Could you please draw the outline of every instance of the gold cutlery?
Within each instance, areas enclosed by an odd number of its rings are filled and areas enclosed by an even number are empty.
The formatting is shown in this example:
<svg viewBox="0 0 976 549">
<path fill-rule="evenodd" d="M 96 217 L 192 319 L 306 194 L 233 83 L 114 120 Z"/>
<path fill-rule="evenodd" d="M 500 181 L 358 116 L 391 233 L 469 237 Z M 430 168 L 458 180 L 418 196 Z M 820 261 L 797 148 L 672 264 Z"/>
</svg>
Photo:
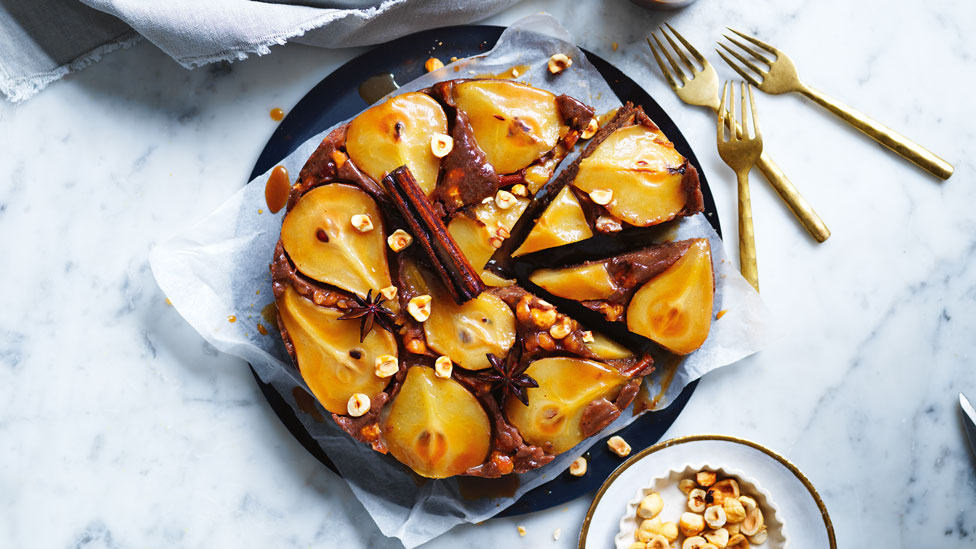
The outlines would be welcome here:
<svg viewBox="0 0 976 549">
<path fill-rule="evenodd" d="M 682 101 L 691 105 L 707 107 L 717 114 L 721 105 L 719 94 L 717 73 L 712 65 L 681 35 L 671 25 L 664 23 L 670 31 L 684 47 L 683 49 L 663 28 L 658 28 L 688 71 L 683 71 L 658 36 L 652 32 L 653 42 L 648 37 L 647 42 L 657 63 L 670 86 Z M 758 167 L 772 187 L 786 203 L 808 232 L 819 242 L 825 241 L 830 235 L 830 231 L 813 209 L 783 172 L 764 151 L 758 162 Z M 696 67 L 685 52 L 686 51 L 700 63 L 701 68 Z M 673 69 L 673 73 L 663 61 L 658 48 Z"/>
<path fill-rule="evenodd" d="M 953 167 L 943 159 L 902 135 L 848 106 L 812 88 L 801 81 L 793 61 L 784 53 L 767 43 L 729 27 L 732 32 L 766 52 L 760 51 L 728 35 L 722 35 L 733 44 L 767 66 L 768 70 L 723 43 L 718 44 L 743 65 L 755 73 L 751 73 L 720 51 L 716 50 L 727 64 L 746 80 L 764 92 L 774 94 L 798 92 L 814 101 L 873 139 L 931 174 L 944 180 L 952 175 Z"/>
<path fill-rule="evenodd" d="M 737 125 L 736 117 L 734 84 L 725 81 L 717 123 L 717 144 L 719 155 L 736 173 L 738 194 L 738 224 L 740 271 L 745 279 L 759 292 L 758 272 L 748 174 L 761 156 L 763 147 L 756 108 L 751 86 L 740 83 L 741 108 L 738 115 L 741 120 Z M 749 136 L 748 124 L 751 112 L 753 136 Z M 746 108 L 746 91 L 748 87 L 750 110 Z M 729 138 L 725 139 L 726 122 L 729 130 Z"/>
</svg>

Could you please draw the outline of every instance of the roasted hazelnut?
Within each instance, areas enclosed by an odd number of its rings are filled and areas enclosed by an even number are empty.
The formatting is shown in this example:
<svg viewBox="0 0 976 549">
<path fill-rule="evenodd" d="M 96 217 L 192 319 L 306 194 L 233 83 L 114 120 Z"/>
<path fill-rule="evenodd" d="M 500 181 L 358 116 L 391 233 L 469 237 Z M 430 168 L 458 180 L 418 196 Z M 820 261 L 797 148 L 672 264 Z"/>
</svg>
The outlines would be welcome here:
<svg viewBox="0 0 976 549">
<path fill-rule="evenodd" d="M 696 480 L 699 485 L 706 488 L 712 486 L 717 481 L 717 476 L 715 472 L 711 471 L 704 470 L 696 473 Z"/>
<path fill-rule="evenodd" d="M 453 148 L 454 143 L 452 137 L 446 134 L 440 133 L 434 133 L 431 137 L 430 144 L 431 150 L 433 155 L 438 158 L 443 158 L 449 154 Z"/>
<path fill-rule="evenodd" d="M 517 198 L 510 192 L 503 190 L 499 190 L 496 194 L 494 200 L 497 207 L 504 210 L 512 207 L 518 202 Z"/>
<path fill-rule="evenodd" d="M 725 548 L 728 542 L 730 536 L 728 531 L 725 527 L 721 527 L 705 533 L 703 535 L 708 542 L 719 548 Z"/>
<path fill-rule="evenodd" d="M 427 347 L 425 341 L 421 338 L 412 338 L 405 341 L 405 346 L 408 351 L 415 354 L 423 354 L 427 352 Z"/>
<path fill-rule="evenodd" d="M 548 63 L 548 71 L 553 74 L 558 74 L 568 68 L 572 65 L 572 59 L 565 54 L 561 53 L 557 53 L 550 57 Z"/>
<path fill-rule="evenodd" d="M 398 252 L 406 248 L 411 245 L 414 237 L 402 229 L 397 229 L 392 234 L 387 237 L 388 246 L 395 252 Z"/>
<path fill-rule="evenodd" d="M 660 513 L 663 508 L 663 500 L 660 494 L 656 492 L 652 492 L 644 497 L 639 504 L 637 511 L 637 515 L 642 518 L 647 519 L 654 518 Z"/>
<path fill-rule="evenodd" d="M 573 326 L 573 321 L 567 316 L 561 314 L 558 321 L 550 327 L 549 334 L 556 339 L 562 339 L 568 336 L 572 332 Z"/>
<path fill-rule="evenodd" d="M 632 447 L 621 437 L 616 435 L 607 440 L 607 444 L 611 451 L 621 457 L 625 457 L 631 453 Z"/>
<path fill-rule="evenodd" d="M 599 216 L 595 223 L 596 228 L 598 232 L 605 233 L 618 232 L 622 230 L 622 225 L 619 220 L 606 216 Z"/>
<path fill-rule="evenodd" d="M 450 357 L 442 355 L 435 360 L 435 376 L 442 378 L 451 378 L 453 367 L 453 362 Z"/>
<path fill-rule="evenodd" d="M 595 203 L 601 205 L 606 205 L 610 203 L 613 197 L 613 191 L 610 189 L 595 189 L 589 193 L 590 199 Z"/>
<path fill-rule="evenodd" d="M 740 534 L 736 534 L 731 536 L 727 545 L 726 544 L 726 549 L 750 549 L 750 545 L 748 541 L 744 535 Z"/>
<path fill-rule="evenodd" d="M 382 296 L 386 299 L 391 301 L 395 299 L 397 295 L 398 290 L 396 286 L 391 285 L 383 288 L 379 291 Z"/>
<path fill-rule="evenodd" d="M 362 393 L 354 393 L 349 399 L 347 403 L 347 411 L 349 416 L 356 417 L 360 417 L 369 411 L 370 407 L 370 398 L 366 395 Z"/>
<path fill-rule="evenodd" d="M 521 197 L 528 197 L 528 192 L 527 187 L 522 183 L 514 185 L 511 189 L 511 193 L 516 196 Z"/>
<path fill-rule="evenodd" d="M 707 541 L 703 537 L 695 535 L 695 536 L 688 537 L 684 540 L 682 544 L 681 549 L 703 549 Z"/>
<path fill-rule="evenodd" d="M 382 355 L 377 357 L 374 362 L 374 372 L 377 377 L 384 378 L 390 377 L 396 374 L 399 370 L 399 366 L 397 357 L 390 355 Z"/>
<path fill-rule="evenodd" d="M 586 473 L 587 467 L 587 461 L 584 457 L 580 456 L 573 461 L 570 465 L 568 470 L 571 475 L 578 477 L 582 476 Z"/>
<path fill-rule="evenodd" d="M 429 295 L 420 295 L 409 300 L 407 308 L 410 315 L 418 322 L 424 322 L 429 318 L 431 311 L 431 303 L 432 297 Z"/>
<path fill-rule="evenodd" d="M 765 543 L 768 536 L 766 527 L 764 527 L 756 534 L 748 537 L 749 543 L 756 545 L 761 545 Z"/>
<path fill-rule="evenodd" d="M 689 512 L 684 512 L 680 517 L 678 526 L 681 533 L 687 537 L 695 536 L 702 532 L 705 528 L 705 523 L 704 518 L 700 514 Z"/>
<path fill-rule="evenodd" d="M 700 488 L 693 488 L 688 494 L 687 506 L 690 511 L 697 513 L 703 513 L 706 507 L 706 492 Z"/>
<path fill-rule="evenodd" d="M 544 309 L 535 307 L 530 309 L 530 318 L 535 326 L 542 329 L 549 329 L 555 324 L 557 317 L 557 313 L 555 309 Z"/>
<path fill-rule="evenodd" d="M 356 214 L 351 217 L 351 224 L 358 232 L 368 232 L 374 229 L 372 218 L 367 214 Z"/>
<path fill-rule="evenodd" d="M 697 488 L 697 484 L 694 480 L 690 479 L 682 479 L 678 485 L 680 491 L 686 495 L 690 493 L 693 489 Z"/>
<path fill-rule="evenodd" d="M 718 505 L 712 505 L 707 507 L 704 513 L 704 519 L 709 528 L 715 529 L 723 527 L 726 523 L 727 520 L 725 512 L 722 506 Z"/>
<path fill-rule="evenodd" d="M 723 505 L 725 500 L 729 498 L 734 499 L 740 497 L 740 491 L 738 483 L 733 479 L 723 479 L 708 488 L 707 493 L 711 502 L 718 505 Z"/>
<path fill-rule="evenodd" d="M 746 511 L 742 503 L 738 499 L 726 498 L 722 505 L 725 511 L 728 523 L 740 523 L 746 516 Z"/>
<path fill-rule="evenodd" d="M 746 516 L 740 524 L 740 532 L 747 536 L 752 536 L 758 534 L 762 529 L 764 525 L 764 518 L 762 512 L 759 507 L 755 507 L 752 511 L 747 512 Z"/>
<path fill-rule="evenodd" d="M 664 536 L 660 534 L 656 534 L 650 539 L 645 543 L 645 549 L 671 549 L 670 542 Z"/>
<path fill-rule="evenodd" d="M 599 122 L 594 116 L 590 121 L 585 129 L 581 133 L 581 139 L 588 139 L 592 138 L 599 129 Z"/>
</svg>

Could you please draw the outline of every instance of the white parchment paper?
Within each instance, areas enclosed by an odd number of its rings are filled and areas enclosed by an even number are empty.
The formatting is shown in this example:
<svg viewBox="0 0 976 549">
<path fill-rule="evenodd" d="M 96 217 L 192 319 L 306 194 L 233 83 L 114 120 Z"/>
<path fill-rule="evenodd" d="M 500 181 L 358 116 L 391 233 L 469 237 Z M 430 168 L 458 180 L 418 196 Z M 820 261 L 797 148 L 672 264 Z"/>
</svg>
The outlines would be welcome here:
<svg viewBox="0 0 976 549">
<path fill-rule="evenodd" d="M 262 319 L 261 309 L 272 301 L 269 267 L 284 211 L 272 216 L 267 210 L 263 191 L 268 173 L 254 179 L 205 219 L 152 249 L 150 261 L 156 280 L 179 313 L 215 348 L 248 361 L 264 381 L 272 385 L 293 407 L 306 428 L 327 453 L 383 533 L 400 539 L 407 548 L 416 546 L 463 522 L 478 522 L 497 514 L 526 492 L 556 477 L 595 441 L 635 420 L 627 411 L 599 436 L 594 436 L 544 467 L 521 475 L 519 487 L 513 498 L 470 500 L 460 498 L 456 479 L 420 482 L 399 463 L 353 440 L 336 426 L 323 408 L 324 421 L 316 421 L 312 414 L 300 412 L 292 390 L 306 386 L 287 356 L 274 323 Z M 611 89 L 575 46 L 567 31 L 548 15 L 539 14 L 522 19 L 504 32 L 494 49 L 482 56 L 461 60 L 403 86 L 396 93 L 421 89 L 441 80 L 506 71 L 517 64 L 531 67 L 517 78 L 532 85 L 576 97 L 602 113 L 620 105 Z M 766 338 L 765 312 L 760 299 L 727 258 L 721 241 L 702 214 L 679 221 L 675 238 L 706 237 L 711 241 L 716 283 L 715 312 L 728 311 L 713 324 L 705 345 L 681 363 L 658 406 L 671 402 L 684 386 L 711 370 L 735 362 L 759 350 Z M 279 162 L 295 175 L 330 128 L 301 145 L 296 151 Z M 550 55 L 561 52 L 572 56 L 573 67 L 556 77 L 545 69 Z M 649 378 L 650 394 L 657 395 L 664 368 Z M 268 329 L 267 335 L 259 334 L 258 322 Z M 227 319 L 232 313 L 239 319 L 232 324 Z"/>
</svg>

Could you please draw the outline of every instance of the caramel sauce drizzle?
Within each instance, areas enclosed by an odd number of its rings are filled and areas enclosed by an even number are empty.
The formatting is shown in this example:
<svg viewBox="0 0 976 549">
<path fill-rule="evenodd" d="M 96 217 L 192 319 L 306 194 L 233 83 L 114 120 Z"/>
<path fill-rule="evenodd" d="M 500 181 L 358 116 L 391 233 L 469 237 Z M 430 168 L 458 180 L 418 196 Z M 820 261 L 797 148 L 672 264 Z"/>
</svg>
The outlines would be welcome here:
<svg viewBox="0 0 976 549">
<path fill-rule="evenodd" d="M 277 213 L 286 205 L 290 191 L 290 183 L 288 171 L 284 166 L 278 165 L 272 171 L 266 183 L 265 192 L 265 197 L 268 208 L 271 213 Z"/>
</svg>

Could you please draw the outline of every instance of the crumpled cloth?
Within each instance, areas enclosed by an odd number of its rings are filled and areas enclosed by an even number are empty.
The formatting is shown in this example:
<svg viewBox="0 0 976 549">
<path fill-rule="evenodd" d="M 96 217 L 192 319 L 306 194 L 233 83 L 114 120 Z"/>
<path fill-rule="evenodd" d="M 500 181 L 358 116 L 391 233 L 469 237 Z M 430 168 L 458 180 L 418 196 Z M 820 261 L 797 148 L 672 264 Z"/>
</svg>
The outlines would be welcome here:
<svg viewBox="0 0 976 549">
<path fill-rule="evenodd" d="M 336 48 L 375 44 L 428 28 L 467 23 L 484 18 L 515 4 L 518 0 L 220 0 L 0 0 L 0 93 L 13 102 L 26 100 L 57 79 L 97 61 L 106 53 L 129 46 L 144 38 L 156 45 L 184 67 L 191 68 L 219 61 L 232 61 L 269 53 L 271 46 L 292 41 L 314 46 Z"/>
</svg>

